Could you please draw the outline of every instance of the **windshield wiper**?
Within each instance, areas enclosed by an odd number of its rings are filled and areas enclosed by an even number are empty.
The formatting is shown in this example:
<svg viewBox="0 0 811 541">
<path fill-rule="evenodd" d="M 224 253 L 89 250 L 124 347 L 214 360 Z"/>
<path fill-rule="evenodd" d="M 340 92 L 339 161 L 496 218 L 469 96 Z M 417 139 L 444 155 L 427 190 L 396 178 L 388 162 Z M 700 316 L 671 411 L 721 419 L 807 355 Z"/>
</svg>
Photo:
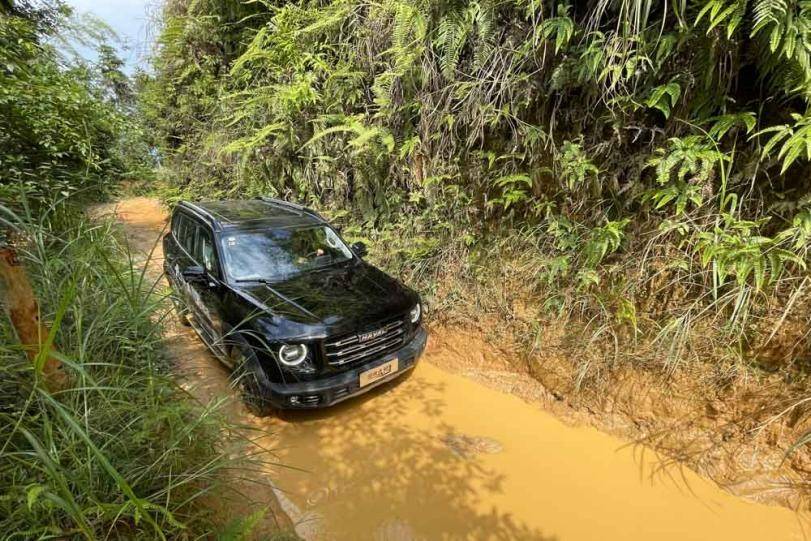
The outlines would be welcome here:
<svg viewBox="0 0 811 541">
<path fill-rule="evenodd" d="M 285 274 L 281 274 L 272 278 L 255 276 L 242 278 L 238 278 L 234 279 L 234 283 L 247 283 L 254 282 L 266 284 L 271 284 L 286 280 L 300 273 L 287 273 Z"/>
<path fill-rule="evenodd" d="M 256 277 L 251 277 L 249 278 L 241 278 L 233 280 L 237 283 L 245 283 L 256 282 L 265 284 L 274 282 L 276 280 L 268 278 Z"/>
</svg>

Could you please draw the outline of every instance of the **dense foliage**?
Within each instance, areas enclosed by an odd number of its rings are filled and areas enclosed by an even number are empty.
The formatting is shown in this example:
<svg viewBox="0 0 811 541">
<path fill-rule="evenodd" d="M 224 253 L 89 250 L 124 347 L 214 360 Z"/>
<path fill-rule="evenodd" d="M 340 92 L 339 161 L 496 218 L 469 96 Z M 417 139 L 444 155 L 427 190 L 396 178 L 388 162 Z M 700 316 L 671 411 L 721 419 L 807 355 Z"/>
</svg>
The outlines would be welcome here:
<svg viewBox="0 0 811 541">
<path fill-rule="evenodd" d="M 121 63 L 110 47 L 104 45 L 94 66 L 58 53 L 54 44 L 72 31 L 69 11 L 57 2 L 0 2 L 0 250 L 6 251 L 9 241 L 30 276 L 40 302 L 41 318 L 54 333 L 43 339 L 57 345 L 57 355 L 70 375 L 70 385 L 53 393 L 43 382 L 41 362 L 32 363 L 8 316 L 0 316 L 0 536 L 4 539 L 136 539 L 197 538 L 213 534 L 212 510 L 200 502 L 219 482 L 218 472 L 234 461 L 227 458 L 228 431 L 214 403 L 209 408 L 195 403 L 171 380 L 163 351 L 161 317 L 166 315 L 167 301 L 156 294 L 156 285 L 137 271 L 130 253 L 117 240 L 114 224 L 88 221 L 79 202 L 91 201 L 116 187 L 129 167 L 145 164 L 149 157 L 139 151 L 137 132 L 127 127 L 132 97 Z M 19 284 L 5 283 L 5 273 L 0 280 L 0 307 L 6 309 L 6 287 L 20 290 Z"/>
<path fill-rule="evenodd" d="M 153 75 L 142 95 L 142 107 L 177 190 L 198 196 L 277 194 L 335 210 L 333 216 L 355 225 L 349 231 L 381 241 L 388 263 L 427 278 L 426 287 L 435 287 L 434 271 L 448 270 L 474 284 L 516 282 L 515 297 L 530 298 L 531 319 L 564 314 L 601 333 L 612 350 L 636 348 L 640 337 L 657 346 L 644 353 L 671 368 L 683 359 L 708 353 L 738 361 L 768 342 L 804 303 L 811 219 L 807 162 L 811 155 L 811 119 L 806 111 L 811 93 L 811 3 L 797 0 L 594 1 L 556 4 L 542 0 L 281 1 L 168 0 Z M 793 336 L 781 356 L 804 359 L 802 334 Z M 473 302 L 486 305 L 487 286 Z"/>
<path fill-rule="evenodd" d="M 214 527 L 209 509 L 199 501 L 218 480 L 217 472 L 226 466 L 222 420 L 214 405 L 207 409 L 193 402 L 170 380 L 162 345 L 162 330 L 157 316 L 165 309 L 161 299 L 149 291 L 155 287 L 135 269 L 129 254 L 117 241 L 112 223 L 91 224 L 64 207 L 36 219 L 26 220 L 26 236 L 30 240 L 20 254 L 42 295 L 43 315 L 56 329 L 55 341 L 74 383 L 66 390 L 49 394 L 17 340 L 7 317 L 0 319 L 0 487 L 0 525 L 4 539 L 161 539 L 210 534 Z"/>
<path fill-rule="evenodd" d="M 120 98 L 131 99 L 121 62 L 108 45 L 101 45 L 99 63 L 89 64 L 57 50 L 57 42 L 64 46 L 68 37 L 86 34 L 87 40 L 99 33 L 90 28 L 82 28 L 70 19 L 70 10 L 58 4 L 36 3 L 36 8 L 18 4 L 9 15 L 0 15 L 0 202 L 20 202 L 24 196 L 32 203 L 51 199 L 51 194 L 61 193 L 66 197 L 79 192 L 87 196 L 98 195 L 117 182 L 127 168 L 146 160 L 129 146 L 121 144 L 129 133 L 125 105 Z"/>
</svg>

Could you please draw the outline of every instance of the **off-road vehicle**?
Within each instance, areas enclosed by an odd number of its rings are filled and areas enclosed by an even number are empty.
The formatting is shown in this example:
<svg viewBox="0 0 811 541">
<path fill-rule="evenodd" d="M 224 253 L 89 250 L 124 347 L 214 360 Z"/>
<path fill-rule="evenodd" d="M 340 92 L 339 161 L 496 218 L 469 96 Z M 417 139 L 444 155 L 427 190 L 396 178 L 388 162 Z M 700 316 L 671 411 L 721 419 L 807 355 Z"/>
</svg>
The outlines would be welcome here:
<svg viewBox="0 0 811 541">
<path fill-rule="evenodd" d="M 420 296 L 403 284 L 363 260 L 367 248 L 360 242 L 348 246 L 324 218 L 311 209 L 274 198 L 204 202 L 180 202 L 173 211 L 170 230 L 163 239 L 164 269 L 172 288 L 181 320 L 192 326 L 215 355 L 233 371 L 248 406 L 260 415 L 276 409 L 316 408 L 331 405 L 367 391 L 412 369 L 424 349 L 428 335 L 421 324 Z"/>
</svg>

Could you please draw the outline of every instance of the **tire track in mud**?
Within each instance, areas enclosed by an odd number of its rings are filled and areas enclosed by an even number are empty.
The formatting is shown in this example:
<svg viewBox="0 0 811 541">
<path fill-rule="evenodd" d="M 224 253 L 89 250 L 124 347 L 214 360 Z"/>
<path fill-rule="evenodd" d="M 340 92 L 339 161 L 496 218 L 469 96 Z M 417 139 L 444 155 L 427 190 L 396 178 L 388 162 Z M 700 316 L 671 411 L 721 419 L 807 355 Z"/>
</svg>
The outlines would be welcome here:
<svg viewBox="0 0 811 541">
<path fill-rule="evenodd" d="M 570 427 L 538 407 L 436 367 L 431 360 L 458 353 L 445 351 L 444 340 L 429 346 L 421 365 L 410 375 L 325 411 L 305 412 L 280 418 L 257 418 L 249 415 L 230 386 L 228 374 L 190 330 L 170 323 L 165 336 L 182 385 L 202 402 L 226 397 L 226 411 L 234 422 L 254 429 L 256 449 L 270 449 L 272 453 L 259 472 L 245 473 L 262 483 L 237 483 L 254 506 L 267 506 L 273 511 L 266 527 L 268 531 L 292 519 L 300 536 L 310 540 L 343 540 L 408 541 L 442 539 L 516 539 L 534 541 L 601 539 L 670 539 L 803 540 L 808 517 L 783 508 L 748 502 L 733 496 L 688 469 L 675 465 L 642 446 L 634 446 L 589 427 Z M 130 198 L 104 210 L 118 214 L 133 249 L 143 253 L 151 251 L 166 220 L 166 212 L 154 198 Z M 151 276 L 159 276 L 162 262 L 159 245 L 149 265 Z"/>
</svg>

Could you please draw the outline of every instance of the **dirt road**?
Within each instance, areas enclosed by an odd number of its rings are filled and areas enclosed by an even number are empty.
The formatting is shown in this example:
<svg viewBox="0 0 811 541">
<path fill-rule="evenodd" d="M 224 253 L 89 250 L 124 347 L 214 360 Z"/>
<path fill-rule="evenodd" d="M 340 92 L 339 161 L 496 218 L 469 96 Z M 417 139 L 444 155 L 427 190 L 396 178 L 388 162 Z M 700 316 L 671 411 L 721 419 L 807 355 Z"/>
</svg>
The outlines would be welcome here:
<svg viewBox="0 0 811 541">
<path fill-rule="evenodd" d="M 809 521 L 786 508 L 752 503 L 733 496 L 690 470 L 669 464 L 650 451 L 589 428 L 568 426 L 538 407 L 437 368 L 431 361 L 447 353 L 432 343 L 414 373 L 405 380 L 386 385 L 365 396 L 326 411 L 295 415 L 283 420 L 254 418 L 235 402 L 230 409 L 236 421 L 264 430 L 260 443 L 274 450 L 274 460 L 289 467 L 267 466 L 266 472 L 275 483 L 281 503 L 305 539 L 399 541 L 453 539 L 544 540 L 803 540 Z M 226 372 L 187 329 L 174 329 L 167 335 L 182 383 L 202 400 L 233 395 Z M 150 251 L 165 222 L 165 211 L 153 199 L 135 198 L 120 202 L 115 209 L 135 250 Z M 150 263 L 159 269 L 160 254 Z"/>
</svg>

